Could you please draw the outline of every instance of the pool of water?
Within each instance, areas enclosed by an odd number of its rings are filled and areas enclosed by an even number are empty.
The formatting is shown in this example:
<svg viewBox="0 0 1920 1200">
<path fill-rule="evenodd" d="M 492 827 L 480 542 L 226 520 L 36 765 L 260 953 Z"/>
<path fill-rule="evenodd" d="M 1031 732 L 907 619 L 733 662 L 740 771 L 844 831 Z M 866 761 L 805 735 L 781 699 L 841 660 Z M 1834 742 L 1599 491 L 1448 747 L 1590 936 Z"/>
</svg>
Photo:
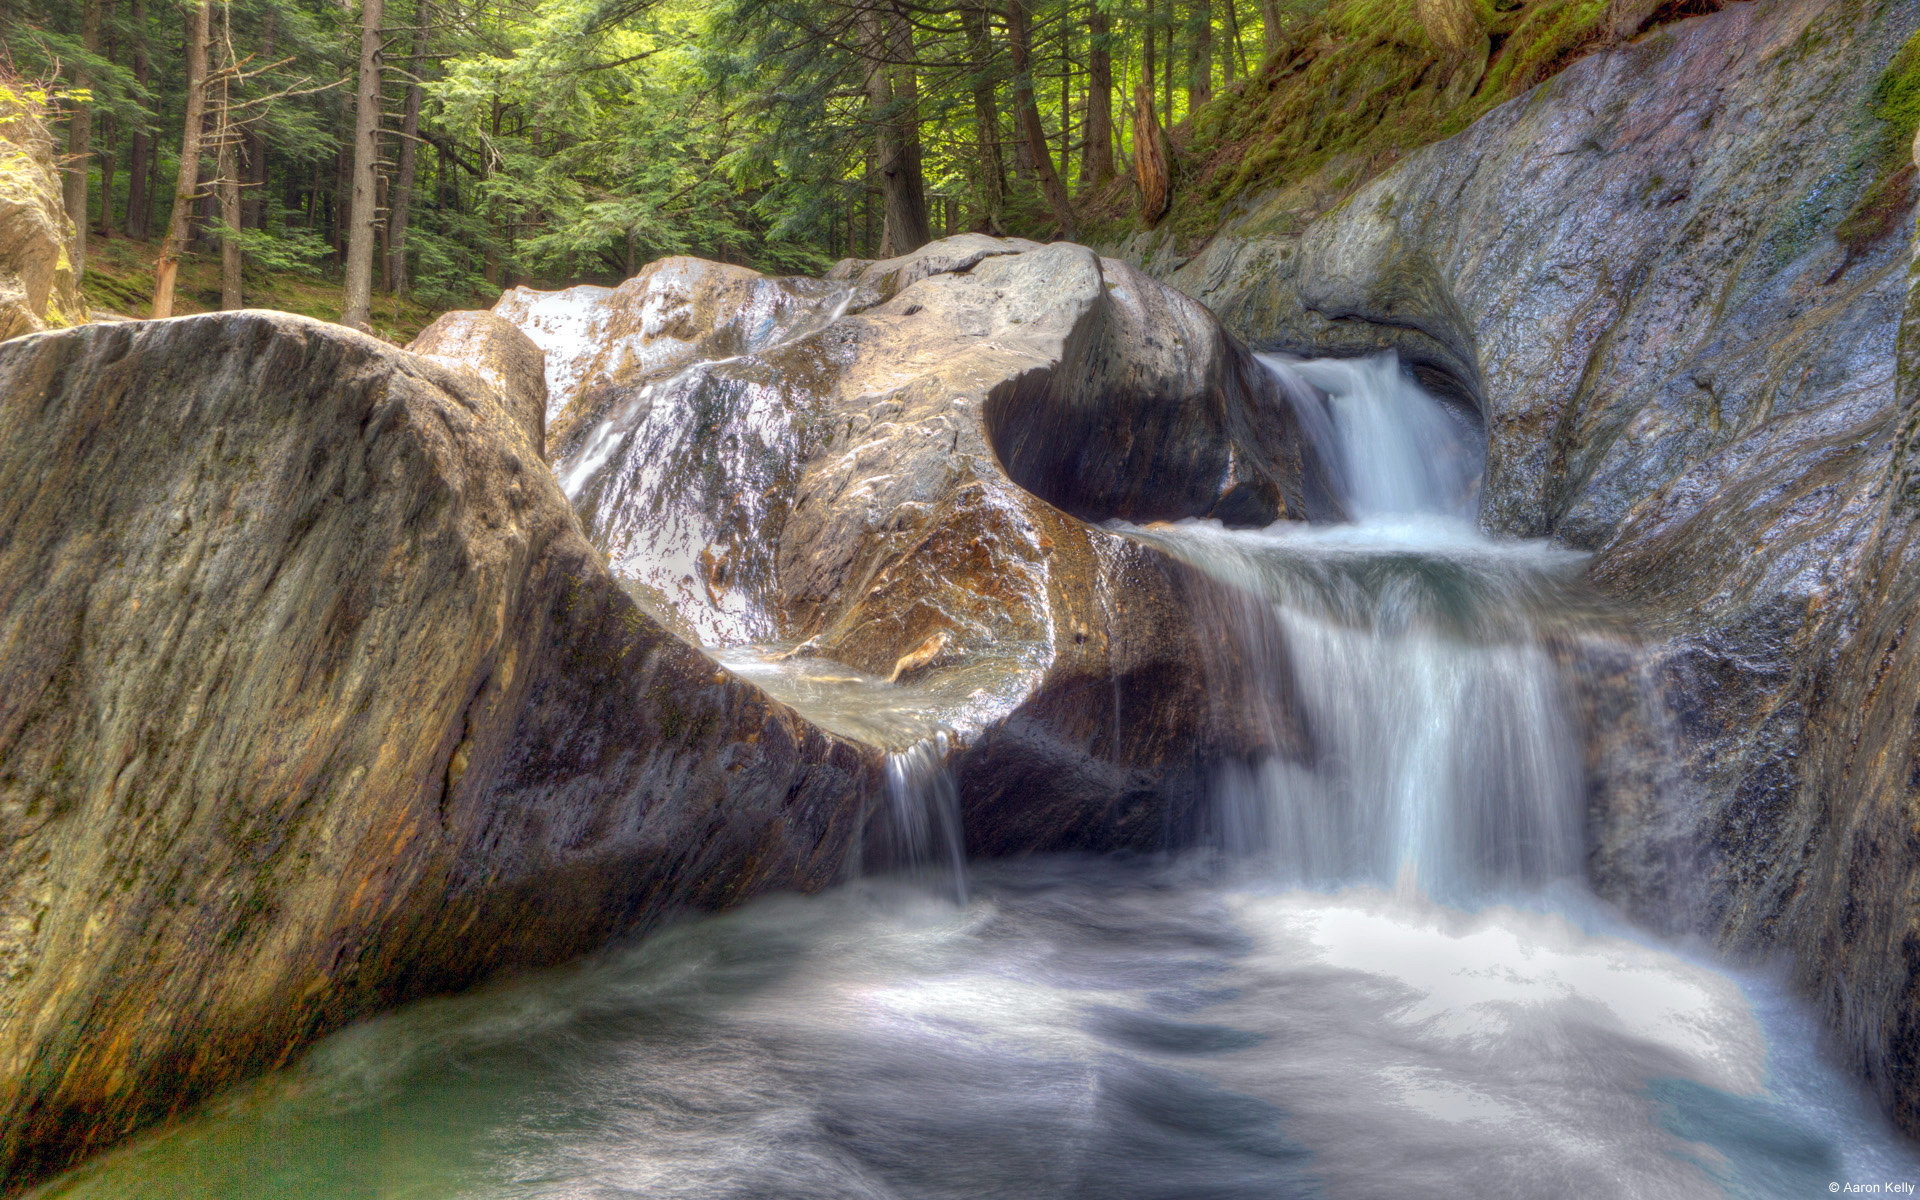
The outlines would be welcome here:
<svg viewBox="0 0 1920 1200">
<path fill-rule="evenodd" d="M 52 1184 L 38 1195 L 77 1198 L 737 1198 L 1664 1197 L 1808 1197 L 1839 1181 L 1920 1181 L 1920 1164 L 1844 1074 L 1819 1057 L 1814 1024 L 1767 976 L 1736 974 L 1632 932 L 1576 893 L 1464 911 L 1387 888 L 1305 891 L 1217 873 L 1212 860 L 1060 859 L 1001 864 L 975 871 L 965 905 L 893 880 L 866 880 L 815 897 L 775 896 L 726 915 L 698 918 L 585 962 L 409 1007 L 334 1035 L 295 1066 Z"/>
</svg>

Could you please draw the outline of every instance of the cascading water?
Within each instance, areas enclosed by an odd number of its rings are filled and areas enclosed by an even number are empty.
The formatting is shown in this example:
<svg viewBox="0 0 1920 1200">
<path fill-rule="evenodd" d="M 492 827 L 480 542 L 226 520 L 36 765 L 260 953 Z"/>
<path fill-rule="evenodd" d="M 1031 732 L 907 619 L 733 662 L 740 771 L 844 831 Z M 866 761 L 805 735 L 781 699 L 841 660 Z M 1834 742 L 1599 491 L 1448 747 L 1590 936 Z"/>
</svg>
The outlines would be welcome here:
<svg viewBox="0 0 1920 1200">
<path fill-rule="evenodd" d="M 1217 615 L 1229 653 L 1252 660 L 1251 688 L 1237 701 L 1279 746 L 1278 726 L 1298 714 L 1312 744 L 1308 762 L 1280 758 L 1223 767 L 1216 785 L 1213 834 L 1225 850 L 1267 861 L 1288 881 L 1322 887 L 1346 883 L 1401 884 L 1446 899 L 1470 899 L 1574 876 L 1581 858 L 1579 746 L 1562 698 L 1559 670 L 1537 635 L 1535 613 L 1564 610 L 1583 558 L 1545 544 L 1499 544 L 1482 537 L 1469 522 L 1479 476 L 1476 430 L 1425 394 L 1389 355 L 1349 363 L 1265 358 L 1310 434 L 1352 523 L 1234 532 L 1203 522 L 1132 531 L 1236 587 L 1244 607 Z"/>
<path fill-rule="evenodd" d="M 1544 632 L 1583 607 L 1576 554 L 1483 538 L 1470 523 L 1478 460 L 1472 430 L 1383 358 L 1347 363 L 1272 361 L 1354 519 L 1345 525 L 1236 531 L 1195 524 L 1132 531 L 1238 587 L 1238 606 L 1215 615 L 1231 704 L 1280 751 L 1220 766 L 1207 853 L 1156 860 L 1054 858 L 976 867 L 957 905 L 921 880 L 871 879 L 816 897 L 778 897 L 684 924 L 598 960 L 402 1010 L 330 1038 L 304 1061 L 209 1112 L 53 1183 L 46 1195 L 112 1198 L 496 1198 L 1213 1200 L 1593 1197 L 1626 1200 L 1799 1197 L 1920 1180 L 1920 1166 L 1850 1081 L 1815 1052 L 1815 1023 L 1770 975 L 1736 973 L 1638 934 L 1581 889 L 1581 742 Z M 872 846 L 922 874 L 958 870 L 957 801 L 938 730 L 924 728 L 908 689 L 816 664 L 780 685 L 845 726 L 892 745 L 889 809 Z M 784 669 L 738 650 L 722 660 L 754 678 Z"/>
<path fill-rule="evenodd" d="M 1391 516 L 1436 515 L 1471 523 L 1476 515 L 1484 455 L 1478 432 L 1470 421 L 1432 399 L 1403 371 L 1396 355 L 1390 352 L 1370 358 L 1339 360 L 1303 360 L 1280 355 L 1258 355 L 1290 403 L 1347 513 L 1358 521 Z"/>
<path fill-rule="evenodd" d="M 887 809 L 871 821 L 861 856 L 878 866 L 920 881 L 964 905 L 967 898 L 965 852 L 957 784 L 948 763 L 950 737 L 941 731 L 905 749 L 889 753 L 886 770 Z"/>
</svg>

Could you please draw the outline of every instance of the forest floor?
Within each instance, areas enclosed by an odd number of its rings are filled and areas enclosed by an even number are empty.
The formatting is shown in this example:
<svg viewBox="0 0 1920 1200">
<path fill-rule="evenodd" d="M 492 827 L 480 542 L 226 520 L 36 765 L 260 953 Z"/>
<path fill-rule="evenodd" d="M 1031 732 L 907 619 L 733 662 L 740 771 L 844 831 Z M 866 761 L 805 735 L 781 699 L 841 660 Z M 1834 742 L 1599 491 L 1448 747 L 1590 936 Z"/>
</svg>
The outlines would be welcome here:
<svg viewBox="0 0 1920 1200">
<path fill-rule="evenodd" d="M 83 289 L 91 309 L 137 318 L 150 316 L 154 266 L 159 244 L 120 236 L 104 239 L 96 232 L 89 238 L 87 269 Z M 248 267 L 242 282 L 246 307 L 275 309 L 337 323 L 342 313 L 343 291 L 341 280 L 319 273 L 300 271 L 267 271 Z M 217 253 L 188 253 L 181 260 L 174 305 L 175 316 L 219 310 L 220 304 L 220 265 Z M 406 298 L 375 292 L 372 305 L 373 333 L 403 346 L 443 311 Z"/>
</svg>

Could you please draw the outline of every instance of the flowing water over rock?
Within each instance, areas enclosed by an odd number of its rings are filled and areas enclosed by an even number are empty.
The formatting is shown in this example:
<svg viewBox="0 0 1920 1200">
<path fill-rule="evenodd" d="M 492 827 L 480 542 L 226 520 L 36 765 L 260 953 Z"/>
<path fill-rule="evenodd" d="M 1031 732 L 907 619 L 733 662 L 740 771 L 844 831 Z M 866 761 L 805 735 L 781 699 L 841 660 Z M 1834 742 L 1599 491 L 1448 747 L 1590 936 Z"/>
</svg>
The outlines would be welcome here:
<svg viewBox="0 0 1920 1200">
<path fill-rule="evenodd" d="M 768 640 L 777 630 L 764 605 L 785 508 L 781 496 L 792 491 L 805 451 L 802 425 L 811 406 L 806 379 L 770 364 L 766 357 L 823 329 L 844 314 L 854 294 L 851 286 L 804 279 L 770 279 L 693 260 L 668 259 L 614 291 L 586 286 L 548 294 L 516 289 L 499 306 L 544 346 L 550 395 L 573 403 L 555 412 L 556 475 L 612 567 L 642 605 L 709 646 Z M 721 297 L 735 300 L 722 322 L 703 310 L 721 306 Z"/>
<path fill-rule="evenodd" d="M 1920 1166 L 1817 1045 L 1813 1023 L 1770 976 L 1736 973 L 1636 932 L 1583 890 L 1581 732 L 1543 631 L 1595 615 L 1579 581 L 1580 556 L 1542 544 L 1489 541 L 1464 520 L 1474 488 L 1471 423 L 1424 396 L 1389 358 L 1347 363 L 1270 363 L 1308 417 L 1353 523 L 1242 530 L 1195 522 L 1126 530 L 1235 586 L 1239 606 L 1208 615 L 1235 687 L 1214 698 L 1256 727 L 1300 707 L 1310 747 L 1220 764 L 1200 847 L 1168 857 L 1039 858 L 960 870 L 959 798 L 910 690 L 867 675 L 829 682 L 820 663 L 790 675 L 896 745 L 882 849 L 908 878 L 863 880 L 814 898 L 781 897 L 692 922 L 593 961 L 404 1010 L 332 1037 L 297 1068 L 55 1184 L 47 1194 L 80 1197 L 1155 1197 L 1805 1197 L 1836 1183 L 1920 1180 Z"/>
<path fill-rule="evenodd" d="M 1476 431 L 1419 389 L 1391 353 L 1370 359 L 1308 362 L 1266 358 L 1304 418 L 1353 523 L 1237 532 L 1198 522 L 1133 531 L 1237 587 L 1244 606 L 1219 616 L 1231 653 L 1255 660 L 1240 704 L 1254 722 L 1277 730 L 1289 705 L 1301 709 L 1314 745 L 1305 764 L 1279 757 L 1224 767 L 1217 782 L 1211 834 L 1230 854 L 1268 856 L 1281 877 L 1316 887 L 1366 881 L 1463 901 L 1573 878 L 1581 866 L 1581 755 L 1557 668 L 1538 635 L 1536 618 L 1563 619 L 1577 604 L 1580 556 L 1546 544 L 1494 543 L 1468 523 L 1478 482 Z"/>
</svg>

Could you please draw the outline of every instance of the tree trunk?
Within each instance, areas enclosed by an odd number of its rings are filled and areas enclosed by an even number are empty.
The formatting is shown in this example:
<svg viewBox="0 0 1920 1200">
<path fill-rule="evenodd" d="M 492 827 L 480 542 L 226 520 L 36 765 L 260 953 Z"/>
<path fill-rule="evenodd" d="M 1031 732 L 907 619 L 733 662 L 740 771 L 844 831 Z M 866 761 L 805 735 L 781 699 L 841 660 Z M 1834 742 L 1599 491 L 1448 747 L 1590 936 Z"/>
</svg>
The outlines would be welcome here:
<svg viewBox="0 0 1920 1200">
<path fill-rule="evenodd" d="M 371 297 L 377 214 L 375 181 L 380 113 L 382 0 L 362 0 L 360 51 L 351 174 L 351 205 L 348 229 L 342 324 L 364 331 L 371 330 Z"/>
<path fill-rule="evenodd" d="M 251 122 L 241 128 L 239 149 L 244 187 L 241 197 L 241 228 L 258 230 L 265 227 L 265 211 L 269 175 L 265 139 Z M 272 61 L 277 31 L 277 12 L 269 6 L 262 14 L 259 51 L 256 57 L 261 61 Z"/>
<path fill-rule="evenodd" d="M 203 187 L 196 203 L 197 218 L 193 225 L 190 241 L 191 248 L 206 253 L 212 253 L 218 249 L 218 239 L 215 227 L 219 215 L 217 189 L 213 187 Z M 209 133 L 203 128 L 202 142 L 203 152 L 210 147 L 217 151 L 217 141 L 210 144 L 208 140 Z"/>
<path fill-rule="evenodd" d="M 152 137 L 143 120 L 131 129 L 127 209 L 124 229 L 129 236 L 144 240 L 151 234 L 149 174 L 153 166 Z M 147 46 L 147 21 L 146 0 L 134 0 L 133 73 L 135 80 L 144 87 L 150 82 L 151 70 Z"/>
<path fill-rule="evenodd" d="M 1190 36 L 1188 48 L 1188 77 L 1187 84 L 1189 121 L 1212 98 L 1212 25 L 1211 0 L 1194 0 L 1190 23 Z"/>
<path fill-rule="evenodd" d="M 265 210 L 268 193 L 269 177 L 265 139 L 249 124 L 238 132 L 242 188 L 240 228 L 252 230 L 265 229 Z"/>
<path fill-rule="evenodd" d="M 1134 158 L 1136 175 L 1141 195 L 1141 219 L 1150 228 L 1167 212 L 1171 191 L 1168 158 L 1164 134 L 1155 118 L 1153 88 L 1144 79 L 1136 88 L 1133 111 Z"/>
<path fill-rule="evenodd" d="M 905 14 L 888 4 L 867 9 L 862 14 L 863 40 L 869 59 L 865 70 L 869 109 L 875 132 L 875 164 L 885 204 L 879 257 L 885 259 L 910 252 L 932 239 L 925 198 L 919 130 L 917 80 L 909 63 L 912 58 L 911 29 Z"/>
<path fill-rule="evenodd" d="M 1156 83 L 1156 51 L 1157 45 L 1155 0 L 1145 0 L 1142 22 L 1144 34 L 1143 40 L 1142 69 L 1140 84 L 1144 86 L 1149 96 L 1153 96 Z"/>
<path fill-rule="evenodd" d="M 405 97 L 397 177 L 392 193 L 388 219 L 389 253 L 386 272 L 391 290 L 397 295 L 407 292 L 406 239 L 416 181 L 418 136 L 423 93 L 419 77 L 426 68 L 427 30 L 432 16 L 428 0 L 421 0 L 416 9 L 411 55 L 408 67 L 409 79 Z"/>
<path fill-rule="evenodd" d="M 1173 125 L 1176 66 L 1175 41 L 1177 11 L 1174 7 L 1178 0 L 1166 0 L 1166 14 L 1163 21 L 1165 38 L 1162 66 L 1162 113 L 1161 122 L 1164 128 Z"/>
<path fill-rule="evenodd" d="M 220 229 L 218 244 L 221 260 L 221 311 L 231 311 L 243 307 L 241 272 L 240 213 L 237 143 L 238 131 L 233 120 L 232 73 L 239 66 L 232 59 L 231 0 L 225 0 L 221 6 L 214 61 L 217 67 L 212 77 L 218 82 L 208 88 L 216 163 L 212 196 Z"/>
<path fill-rule="evenodd" d="M 1111 19 L 1099 9 L 1095 0 L 1088 17 L 1089 36 L 1088 75 L 1089 85 L 1083 177 L 1083 185 L 1086 191 L 1097 191 L 1112 179 L 1114 174 L 1112 97 L 1113 83 L 1109 44 Z"/>
<path fill-rule="evenodd" d="M 971 89 L 978 136 L 978 168 L 981 185 L 984 228 L 996 236 L 1004 233 L 1005 170 L 1000 141 L 1000 122 L 996 97 L 997 72 L 986 9 L 969 4 L 961 12 L 974 72 Z"/>
<path fill-rule="evenodd" d="M 242 287 L 242 252 L 238 234 L 242 218 L 235 131 L 232 127 L 228 105 L 223 102 L 217 130 L 217 193 L 220 221 L 224 229 L 220 240 L 221 262 L 221 310 L 230 311 L 244 307 Z"/>
<path fill-rule="evenodd" d="M 1044 129 L 1037 108 L 1031 70 L 1031 48 L 1029 19 L 1024 0 L 1009 0 L 1007 11 L 1008 35 L 1015 81 L 1014 107 L 1043 193 L 1063 236 L 1071 239 L 1075 233 L 1073 212 L 1065 187 L 1053 167 Z"/>
<path fill-rule="evenodd" d="M 1062 3 L 1062 13 L 1059 25 L 1059 60 L 1061 64 L 1059 151 L 1057 169 L 1063 183 L 1070 177 L 1071 163 L 1071 138 L 1073 127 L 1072 83 L 1074 70 L 1071 42 L 1073 26 L 1069 12 L 1071 0 Z"/>
<path fill-rule="evenodd" d="M 92 149 L 92 100 L 74 105 L 68 123 L 67 164 L 63 178 L 64 208 L 74 228 L 70 251 L 73 278 L 78 282 L 84 275 L 89 224 L 89 177 Z M 82 20 L 82 45 L 90 55 L 99 53 L 102 41 L 103 0 L 86 0 Z M 73 72 L 73 87 L 77 90 L 91 89 L 93 82 L 91 63 L 82 61 Z"/>
<path fill-rule="evenodd" d="M 118 161 L 118 129 L 110 114 L 102 114 L 101 135 L 102 149 L 101 160 L 102 188 L 100 201 L 101 215 L 96 231 L 103 240 L 111 237 L 113 222 L 113 205 L 114 183 Z"/>
<path fill-rule="evenodd" d="M 1236 68 L 1243 75 L 1246 70 L 1245 52 L 1242 45 L 1238 15 L 1238 0 L 1226 0 L 1224 11 L 1226 43 L 1221 55 L 1223 80 L 1230 85 L 1236 77 Z"/>
<path fill-rule="evenodd" d="M 329 242 L 332 247 L 334 265 L 343 266 L 346 260 L 346 238 L 351 219 L 352 159 L 351 147 L 343 145 L 336 150 L 332 187 L 322 193 L 322 212 L 327 225 Z"/>
<path fill-rule="evenodd" d="M 156 264 L 152 317 L 157 318 L 171 317 L 179 255 L 185 251 L 197 190 L 202 128 L 205 109 L 210 0 L 188 0 L 185 76 L 185 108 L 180 156 L 167 236 Z"/>
<path fill-rule="evenodd" d="M 1263 24 L 1263 53 L 1265 58 L 1272 58 L 1280 49 L 1284 41 L 1280 12 L 1279 0 L 1261 0 L 1261 8 Z"/>
<path fill-rule="evenodd" d="M 391 229 L 389 221 L 384 220 L 377 223 L 376 229 L 377 235 L 374 261 L 380 290 L 391 293 L 393 284 L 390 272 L 391 258 Z M 375 211 L 391 214 L 390 183 L 385 173 L 375 172 Z"/>
</svg>

